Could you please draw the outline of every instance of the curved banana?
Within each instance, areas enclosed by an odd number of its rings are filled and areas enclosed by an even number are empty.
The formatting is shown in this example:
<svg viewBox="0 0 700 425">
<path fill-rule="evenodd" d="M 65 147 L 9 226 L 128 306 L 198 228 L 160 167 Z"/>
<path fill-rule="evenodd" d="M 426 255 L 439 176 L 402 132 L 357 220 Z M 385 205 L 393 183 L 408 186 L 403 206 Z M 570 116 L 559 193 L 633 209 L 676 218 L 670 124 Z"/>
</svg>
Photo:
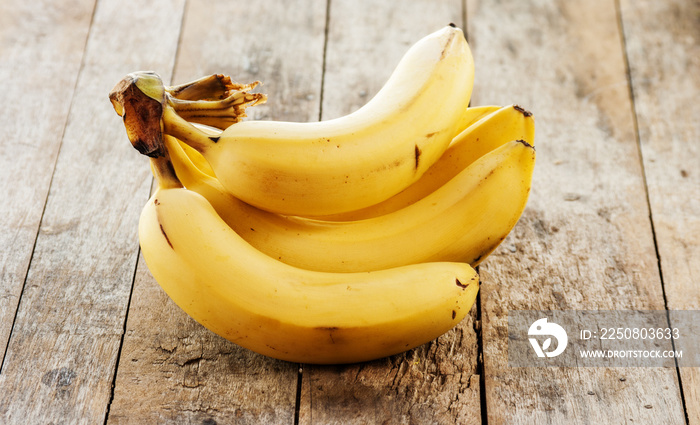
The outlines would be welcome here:
<svg viewBox="0 0 700 425">
<path fill-rule="evenodd" d="M 420 200 L 446 183 L 464 169 L 482 156 L 508 142 L 515 140 L 522 140 L 534 146 L 535 130 L 534 118 L 531 113 L 516 105 L 510 105 L 492 110 L 496 107 L 481 107 L 473 112 L 474 120 L 461 127 L 463 129 L 453 140 L 445 152 L 426 172 L 421 178 L 403 191 L 392 197 L 380 203 L 355 211 L 338 214 L 315 217 L 320 219 L 341 221 L 358 220 L 376 217 L 399 210 Z"/>
<path fill-rule="evenodd" d="M 346 363 L 370 360 L 402 352 L 432 340 L 459 323 L 472 307 L 478 291 L 478 275 L 469 265 L 460 263 L 426 263 L 373 272 L 357 273 L 327 273 L 304 270 L 287 265 L 264 254 L 247 243 L 222 220 L 205 198 L 195 192 L 180 187 L 171 167 L 163 158 L 153 160 L 160 185 L 142 211 L 139 224 L 139 235 L 143 256 L 153 276 L 175 303 L 201 324 L 230 341 L 264 355 L 293 362 L 316 363 Z"/>
<path fill-rule="evenodd" d="M 485 117 L 501 109 L 499 106 L 488 105 L 482 106 L 468 107 L 460 117 L 457 123 L 457 133 L 460 134 L 470 126 Z M 203 156 L 195 149 L 183 142 L 179 143 L 185 151 L 187 155 L 197 168 L 208 175 L 214 177 L 215 175 L 209 164 Z M 210 137 L 219 137 L 221 134 L 221 128 L 225 128 L 228 124 L 229 120 L 225 117 L 208 117 L 207 121 L 209 125 L 196 126 Z M 459 137 L 455 137 L 452 142 L 453 145 Z M 510 140 L 519 139 L 515 137 Z M 523 140 L 530 140 L 524 137 Z"/>
<path fill-rule="evenodd" d="M 309 123 L 262 121 L 244 121 L 228 127 L 218 137 L 210 137 L 177 114 L 174 108 L 166 107 L 162 115 L 164 132 L 186 142 L 202 153 L 225 188 L 239 199 L 265 210 L 292 215 L 316 216 L 360 209 L 391 197 L 417 180 L 442 154 L 459 129 L 460 118 L 468 106 L 473 84 L 474 66 L 470 50 L 461 30 L 450 25 L 417 42 L 408 50 L 383 88 L 365 106 L 346 116 L 331 120 Z"/>
<path fill-rule="evenodd" d="M 388 214 L 364 220 L 341 222 L 280 215 L 255 208 L 228 194 L 218 180 L 199 171 L 189 160 L 176 140 L 166 136 L 166 147 L 171 156 L 175 172 L 186 187 L 204 196 L 228 225 L 244 239 L 256 248 L 285 263 L 306 269 L 333 272 L 351 272 L 383 269 L 415 263 L 433 261 L 456 261 L 469 263 L 474 267 L 499 245 L 517 222 L 527 202 L 535 158 L 534 148 L 525 141 L 512 141 L 481 157 L 440 188 L 409 206 Z"/>
</svg>

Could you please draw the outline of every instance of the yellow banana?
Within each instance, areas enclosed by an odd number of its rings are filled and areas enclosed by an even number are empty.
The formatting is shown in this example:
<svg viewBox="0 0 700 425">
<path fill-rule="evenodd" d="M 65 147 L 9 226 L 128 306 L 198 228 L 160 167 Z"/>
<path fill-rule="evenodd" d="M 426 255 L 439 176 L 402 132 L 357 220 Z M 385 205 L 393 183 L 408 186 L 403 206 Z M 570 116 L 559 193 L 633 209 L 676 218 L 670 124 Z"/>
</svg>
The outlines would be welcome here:
<svg viewBox="0 0 700 425">
<path fill-rule="evenodd" d="M 224 187 L 237 198 L 263 209 L 284 214 L 314 216 L 356 210 L 382 201 L 396 194 L 417 180 L 442 154 L 459 129 L 460 120 L 468 106 L 473 83 L 474 67 L 470 50 L 461 30 L 448 26 L 416 42 L 407 52 L 385 85 L 374 98 L 357 111 L 338 119 L 309 123 L 262 121 L 244 121 L 228 127 L 219 136 L 211 137 L 180 116 L 174 108 L 166 106 L 162 113 L 163 131 L 191 145 L 203 154 Z"/>
<path fill-rule="evenodd" d="M 183 142 L 179 142 L 179 146 L 186 155 L 191 162 L 194 167 L 199 171 L 207 175 L 208 177 L 215 178 L 215 173 L 206 160 L 200 153 L 190 146 Z M 165 136 L 165 141 L 171 136 Z M 203 129 L 203 131 L 211 131 L 208 129 Z M 213 134 L 215 132 L 210 132 Z"/>
<path fill-rule="evenodd" d="M 461 261 L 476 266 L 506 237 L 518 220 L 527 202 L 535 158 L 534 148 L 525 141 L 507 143 L 480 158 L 440 188 L 411 205 L 391 213 L 364 220 L 341 222 L 280 215 L 255 208 L 228 194 L 217 179 L 200 172 L 189 160 L 176 140 L 166 136 L 166 148 L 171 154 L 175 172 L 186 187 L 204 196 L 228 225 L 253 246 L 271 256 L 291 265 L 307 269 L 334 272 L 350 272 L 383 269 L 427 261 Z"/>
<path fill-rule="evenodd" d="M 288 361 L 310 363 L 344 363 L 365 361 L 399 353 L 432 340 L 459 323 L 472 307 L 478 291 L 478 275 L 469 265 L 461 263 L 426 263 L 379 271 L 359 273 L 328 273 L 304 270 L 287 265 L 264 254 L 246 242 L 223 221 L 205 197 L 181 187 L 165 157 L 152 159 L 160 185 L 142 211 L 139 224 L 139 235 L 143 256 L 152 274 L 168 295 L 188 314 L 210 330 L 235 343 L 264 355 Z"/>
<path fill-rule="evenodd" d="M 481 107 L 472 113 L 474 120 L 464 120 L 468 124 L 461 126 L 462 130 L 453 140 L 445 152 L 426 172 L 421 178 L 403 191 L 392 197 L 380 203 L 355 211 L 338 214 L 316 217 L 321 219 L 342 221 L 357 220 L 376 217 L 396 211 L 420 200 L 446 183 L 468 166 L 485 154 L 512 140 L 522 140 L 534 146 L 535 128 L 534 119 L 531 113 L 516 105 L 501 107 Z"/>
<path fill-rule="evenodd" d="M 458 122 L 457 126 L 457 130 L 456 134 L 459 134 L 473 124 L 487 116 L 499 110 L 500 108 L 499 106 L 489 105 L 481 106 L 468 107 L 461 116 Z M 455 139 L 450 143 L 454 143 Z"/>
<path fill-rule="evenodd" d="M 460 117 L 457 124 L 457 133 L 460 134 L 471 125 L 485 117 L 501 109 L 500 107 L 488 105 L 482 106 L 468 107 Z M 228 117 L 214 116 L 200 121 L 209 123 L 205 126 L 198 126 L 198 128 L 210 137 L 217 137 L 221 135 L 220 128 L 225 128 L 228 124 L 230 119 Z M 198 151 L 184 142 L 180 142 L 187 155 L 197 168 L 210 176 L 216 176 L 206 160 Z M 458 137 L 456 137 L 451 144 L 454 144 Z M 510 140 L 518 139 L 519 137 L 514 137 Z M 520 137 L 525 140 L 530 140 L 525 137 Z"/>
</svg>

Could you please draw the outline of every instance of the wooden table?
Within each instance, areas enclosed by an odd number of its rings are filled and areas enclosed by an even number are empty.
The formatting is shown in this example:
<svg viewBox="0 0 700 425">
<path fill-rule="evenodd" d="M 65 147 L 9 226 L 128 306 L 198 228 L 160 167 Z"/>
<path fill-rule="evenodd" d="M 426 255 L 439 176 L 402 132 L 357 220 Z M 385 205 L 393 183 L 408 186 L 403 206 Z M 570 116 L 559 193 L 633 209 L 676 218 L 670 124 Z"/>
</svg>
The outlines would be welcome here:
<svg viewBox="0 0 700 425">
<path fill-rule="evenodd" d="M 697 0 L 489 1 L 435 1 L 387 2 L 363 0 L 234 1 L 178 0 L 101 0 L 43 1 L 2 0 L 0 18 L 0 187 L 1 191 L 0 380 L 0 424 L 208 424 L 419 424 L 526 423 L 577 424 L 700 424 L 700 370 L 696 368 L 509 368 L 507 362 L 507 312 L 522 309 L 700 309 L 700 5 Z M 153 184 L 147 161 L 132 148 L 106 94 L 128 72 L 151 69 L 175 85 L 212 73 L 227 73 L 242 82 L 260 79 L 270 101 L 249 111 L 254 119 L 312 121 L 340 116 L 361 106 L 380 88 L 410 43 L 452 21 L 465 29 L 477 64 L 473 105 L 517 103 L 532 111 L 536 119 L 538 160 L 529 205 L 518 225 L 501 247 L 479 268 L 483 286 L 476 307 L 460 325 L 437 340 L 403 354 L 363 364 L 324 367 L 285 363 L 251 353 L 215 336 L 190 319 L 163 294 L 139 256 L 136 223 Z"/>
</svg>

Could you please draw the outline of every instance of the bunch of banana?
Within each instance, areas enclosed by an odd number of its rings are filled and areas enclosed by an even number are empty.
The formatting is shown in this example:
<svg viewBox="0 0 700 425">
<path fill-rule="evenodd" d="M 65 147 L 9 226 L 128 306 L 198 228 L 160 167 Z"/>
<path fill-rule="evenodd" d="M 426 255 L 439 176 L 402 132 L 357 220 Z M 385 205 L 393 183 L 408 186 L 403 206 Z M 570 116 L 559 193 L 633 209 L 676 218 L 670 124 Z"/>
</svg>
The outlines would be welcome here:
<svg viewBox="0 0 700 425">
<path fill-rule="evenodd" d="M 122 116 L 131 143 L 148 157 L 159 186 L 143 209 L 138 228 L 143 257 L 156 280 L 176 303 L 203 326 L 241 346 L 278 359 L 309 363 L 343 363 L 364 361 L 402 352 L 438 337 L 461 321 L 474 305 L 480 281 L 474 268 L 505 238 L 520 217 L 528 197 L 534 164 L 534 123 L 530 114 L 517 106 L 468 107 L 473 79 L 473 63 L 463 32 L 451 25 L 420 40 L 408 51 L 382 90 L 364 107 L 346 117 L 318 123 L 290 123 L 266 121 L 241 121 L 247 107 L 266 101 L 264 95 L 249 92 L 258 84 L 239 85 L 218 74 L 179 86 L 167 87 L 154 72 L 129 74 L 109 95 L 116 111 Z"/>
<path fill-rule="evenodd" d="M 279 260 L 298 267 L 333 272 L 348 272 L 384 269 L 414 263 L 430 261 L 461 261 L 475 266 L 506 237 L 518 220 L 527 202 L 534 161 L 534 151 L 527 145 L 533 142 L 533 119 L 510 105 L 500 109 L 467 128 L 456 138 L 448 150 L 428 171 L 423 177 L 403 192 L 377 205 L 345 215 L 345 219 L 320 219 L 276 214 L 253 207 L 230 195 L 216 178 L 198 169 L 190 158 L 197 158 L 196 152 L 185 152 L 186 145 L 166 136 L 166 142 L 175 170 L 185 187 L 204 196 L 226 223 L 254 247 Z"/>
</svg>

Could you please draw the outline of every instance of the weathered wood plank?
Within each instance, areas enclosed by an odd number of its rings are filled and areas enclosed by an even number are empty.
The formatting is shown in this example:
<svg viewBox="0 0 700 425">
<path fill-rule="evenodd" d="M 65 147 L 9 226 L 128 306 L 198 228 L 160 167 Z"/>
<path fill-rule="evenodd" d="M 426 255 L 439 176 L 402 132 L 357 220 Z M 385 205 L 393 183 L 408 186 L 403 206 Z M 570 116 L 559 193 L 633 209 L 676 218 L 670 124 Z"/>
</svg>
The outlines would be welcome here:
<svg viewBox="0 0 700 425">
<path fill-rule="evenodd" d="M 3 2 L 0 18 L 0 79 L 3 83 L 0 98 L 2 109 L 0 117 L 0 192 L 3 196 L 0 205 L 0 317 L 0 360 L 4 355 L 37 234 L 80 65 L 94 5 L 94 0 L 76 1 L 70 9 L 55 1 L 27 2 L 19 0 Z"/>
<path fill-rule="evenodd" d="M 144 262 L 140 258 L 129 314 L 126 334 L 118 366 L 113 399 L 107 424 L 166 424 L 170 423 L 223 424 L 229 423 L 246 424 L 293 424 L 297 384 L 297 365 L 269 359 L 229 343 L 196 323 L 172 302 L 153 279 Z"/>
<path fill-rule="evenodd" d="M 303 366 L 299 419 L 299 424 L 407 424 L 412 423 L 447 424 L 481 424 L 480 397 L 480 377 L 477 362 L 479 356 L 476 329 L 478 322 L 473 311 L 460 325 L 434 341 L 403 354 L 365 363 L 335 366 Z"/>
<path fill-rule="evenodd" d="M 331 2 L 327 51 L 324 78 L 322 119 L 326 120 L 346 115 L 367 103 L 382 87 L 404 54 L 418 39 L 451 23 L 462 26 L 463 16 L 462 5 L 459 0 L 453 0 L 434 2 L 422 0 L 400 5 L 390 2 L 366 0 L 360 1 L 337 0 Z"/>
<path fill-rule="evenodd" d="M 250 117 L 256 119 L 269 119 L 305 122 L 318 120 L 325 26 L 326 2 L 322 0 L 300 0 L 291 5 L 280 0 L 257 3 L 218 0 L 213 2 L 203 1 L 192 1 L 188 6 L 185 22 L 185 32 L 179 50 L 174 82 L 183 82 L 214 73 L 223 73 L 242 83 L 259 80 L 264 84 L 258 89 L 268 95 L 268 102 L 247 110 Z"/>
<path fill-rule="evenodd" d="M 144 262 L 139 262 L 125 336 L 108 423 L 228 423 L 273 424 L 294 422 L 298 375 L 298 365 L 264 357 L 230 343 L 197 324 L 173 303 L 154 281 Z M 189 1 L 186 10 L 174 81 L 181 83 L 213 73 L 224 73 L 241 82 L 263 81 L 262 91 L 268 94 L 268 103 L 247 110 L 254 118 L 299 121 L 314 121 L 318 119 L 325 32 L 326 0 L 303 0 L 288 8 L 284 1 L 259 3 L 223 1 Z"/>
<path fill-rule="evenodd" d="M 637 118 L 637 122 L 656 241 L 668 308 L 672 310 L 700 309 L 700 190 L 700 105 L 696 99 L 700 90 L 700 2 L 691 0 L 675 0 L 663 2 L 643 1 L 621 1 L 621 16 Z M 681 368 L 680 373 L 689 423 L 700 424 L 700 368 Z"/>
<path fill-rule="evenodd" d="M 136 225 L 141 206 L 147 198 L 151 180 L 147 165 L 125 140 L 124 130 L 107 97 L 107 93 L 118 80 L 134 69 L 172 69 L 184 2 L 160 0 L 146 3 L 128 0 L 110 1 L 99 1 L 96 8 L 75 93 L 29 271 L 0 377 L 0 413 L 3 424 L 52 423 L 103 423 L 111 393 L 111 388 L 137 256 Z M 76 9 L 64 4 L 54 4 L 68 13 Z M 41 50 L 34 53 L 53 57 L 53 53 Z M 51 31 L 45 37 L 64 37 Z"/>
<path fill-rule="evenodd" d="M 615 1 L 603 0 L 589 2 L 547 1 L 509 2 L 469 2 L 468 25 L 476 62 L 475 104 L 501 104 L 516 102 L 533 111 L 537 124 L 536 148 L 539 152 L 531 199 L 523 218 L 501 248 L 479 269 L 485 282 L 481 289 L 487 418 L 490 423 L 683 423 L 685 419 L 675 369 L 652 368 L 510 368 L 507 363 L 508 311 L 522 309 L 665 309 L 636 137 Z"/>
<path fill-rule="evenodd" d="M 302 387 L 299 410 L 299 424 L 451 423 L 468 424 L 481 422 L 477 332 L 476 309 L 460 325 L 435 341 L 406 353 L 367 363 L 342 366 L 303 366 Z M 376 1 L 331 1 L 329 31 L 324 79 L 322 119 L 329 119 L 347 114 L 365 104 L 381 87 L 407 49 L 420 38 L 450 23 L 462 24 L 462 6 L 460 1 L 419 1 L 400 4 Z"/>
</svg>

